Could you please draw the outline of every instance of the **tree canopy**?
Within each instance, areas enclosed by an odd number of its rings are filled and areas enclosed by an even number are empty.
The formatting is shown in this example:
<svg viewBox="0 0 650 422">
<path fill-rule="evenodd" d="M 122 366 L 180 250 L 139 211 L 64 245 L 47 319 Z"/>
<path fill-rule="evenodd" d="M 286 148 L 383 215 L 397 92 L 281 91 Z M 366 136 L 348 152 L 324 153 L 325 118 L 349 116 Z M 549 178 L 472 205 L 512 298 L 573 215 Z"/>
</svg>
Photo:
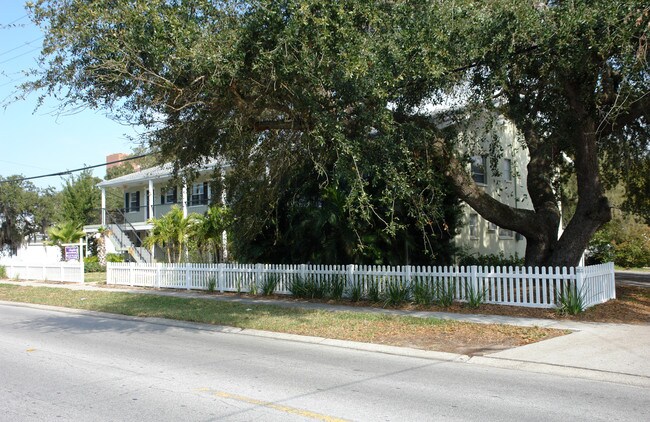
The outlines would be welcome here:
<svg viewBox="0 0 650 422">
<path fill-rule="evenodd" d="M 51 225 L 55 218 L 56 210 L 56 204 L 53 191 L 49 189 L 39 189 L 30 182 L 22 180 L 22 176 L 10 176 L 6 178 L 0 176 L 0 253 L 6 246 L 13 254 L 23 243 L 27 237 L 39 234 L 44 234 L 46 229 Z"/>
<path fill-rule="evenodd" d="M 216 156 L 227 158 L 240 178 L 250 180 L 251 194 L 280 194 L 280 184 L 298 163 L 311 163 L 323 188 L 345 179 L 349 184 L 345 205 L 354 226 L 376 220 L 387 234 L 396 234 L 407 222 L 395 211 L 400 204 L 419 227 L 444 226 L 445 192 L 451 182 L 457 194 L 488 220 L 527 237 L 526 263 L 575 264 L 594 232 L 612 217 L 602 183 L 622 178 L 634 187 L 629 203 L 643 206 L 649 196 L 633 195 L 647 190 L 649 86 L 647 38 L 650 22 L 650 8 L 641 1 L 481 1 L 429 2 L 293 0 L 220 1 L 196 0 L 41 0 L 30 6 L 33 20 L 46 30 L 37 80 L 26 86 L 63 99 L 64 106 L 79 105 L 106 109 L 119 118 L 149 127 L 149 142 L 180 168 Z M 429 110 L 449 104 L 456 97 L 458 122 L 485 110 L 504 115 L 517 124 L 530 155 L 527 184 L 534 210 L 522 210 L 502 204 L 474 185 L 467 171 L 466 158 L 473 145 L 458 147 L 460 123 L 443 130 Z M 577 175 L 578 201 L 575 214 L 558 240 L 560 217 L 557 188 L 564 174 Z M 266 174 L 266 184 L 255 183 Z"/>
</svg>

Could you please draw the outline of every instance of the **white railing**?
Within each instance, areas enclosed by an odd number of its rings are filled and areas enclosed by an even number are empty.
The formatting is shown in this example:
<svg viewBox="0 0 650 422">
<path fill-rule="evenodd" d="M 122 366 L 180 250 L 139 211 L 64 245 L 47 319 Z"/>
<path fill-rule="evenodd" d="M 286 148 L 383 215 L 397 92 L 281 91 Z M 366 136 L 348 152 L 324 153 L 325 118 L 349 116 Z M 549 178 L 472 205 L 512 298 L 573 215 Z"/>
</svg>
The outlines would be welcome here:
<svg viewBox="0 0 650 422">
<path fill-rule="evenodd" d="M 253 290 L 261 291 L 263 284 L 272 277 L 276 283 L 275 294 L 290 294 L 292 283 L 299 279 L 308 280 L 320 285 L 343 281 L 347 293 L 353 285 L 367 293 L 370 287 L 376 287 L 380 294 L 385 293 L 392 282 L 410 287 L 416 283 L 425 284 L 433 291 L 437 288 L 452 292 L 456 301 L 467 301 L 470 294 L 482 294 L 484 303 L 546 308 L 556 307 L 557 294 L 570 288 L 582 297 L 585 308 L 615 298 L 614 267 L 612 263 L 576 268 L 489 267 L 375 266 L 235 264 L 161 264 L 107 263 L 107 284 L 160 288 L 210 290 L 225 292 L 249 292 Z"/>
<path fill-rule="evenodd" d="M 6 270 L 7 278 L 19 280 L 35 280 L 52 281 L 73 282 L 84 283 L 84 266 L 83 262 L 64 262 L 46 263 L 24 262 L 13 260 L 2 260 L 0 263 Z"/>
</svg>

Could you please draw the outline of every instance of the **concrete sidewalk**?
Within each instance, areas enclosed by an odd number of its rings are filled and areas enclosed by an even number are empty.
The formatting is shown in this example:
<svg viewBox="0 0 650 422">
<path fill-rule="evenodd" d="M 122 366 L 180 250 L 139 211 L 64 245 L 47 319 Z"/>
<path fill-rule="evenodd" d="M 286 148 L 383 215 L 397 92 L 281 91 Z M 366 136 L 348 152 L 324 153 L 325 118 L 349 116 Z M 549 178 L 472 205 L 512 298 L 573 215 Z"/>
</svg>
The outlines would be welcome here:
<svg viewBox="0 0 650 422">
<path fill-rule="evenodd" d="M 425 318 L 430 317 L 478 323 L 502 324 L 522 326 L 534 326 L 572 330 L 572 334 L 482 356 L 466 356 L 449 354 L 449 359 L 476 364 L 600 380 L 650 387 L 650 325 L 607 324 L 603 323 L 586 323 L 564 320 L 520 318 L 506 316 L 407 311 L 375 308 L 337 306 L 320 303 L 301 302 L 270 299 L 252 299 L 229 296 L 215 296 L 197 292 L 142 289 L 138 288 L 115 288 L 83 284 L 61 284 L 23 281 L 18 282 L 3 279 L 2 283 L 29 286 L 51 287 L 90 291 L 123 292 L 235 302 L 249 304 L 271 304 L 279 306 L 337 311 L 382 313 L 396 315 L 406 315 Z M 354 348 L 396 354 L 402 349 L 409 356 L 420 355 L 415 350 L 381 345 L 354 346 L 352 342 L 335 341 L 322 343 L 345 347 L 345 343 Z M 265 333 L 260 335 L 301 341 L 301 336 L 272 333 Z M 303 341 L 314 342 L 313 338 L 305 337 Z"/>
</svg>

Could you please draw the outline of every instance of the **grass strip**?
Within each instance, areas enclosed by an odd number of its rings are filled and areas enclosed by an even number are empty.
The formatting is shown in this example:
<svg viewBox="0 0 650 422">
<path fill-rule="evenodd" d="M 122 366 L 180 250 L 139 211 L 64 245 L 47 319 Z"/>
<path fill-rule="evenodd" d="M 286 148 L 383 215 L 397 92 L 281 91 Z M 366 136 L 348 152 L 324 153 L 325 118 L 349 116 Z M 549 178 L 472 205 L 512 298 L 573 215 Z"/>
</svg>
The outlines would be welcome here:
<svg viewBox="0 0 650 422">
<path fill-rule="evenodd" d="M 60 288 L 34 287 L 0 284 L 0 300 L 40 304 L 143 317 L 155 317 L 227 326 L 365 342 L 414 347 L 423 349 L 463 353 L 488 349 L 513 347 L 565 334 L 565 331 L 534 327 L 520 327 L 491 324 L 477 324 L 428 318 L 397 316 L 373 313 L 337 312 L 292 308 L 270 305 L 255 305 L 224 302 L 198 298 L 194 299 L 119 292 L 76 291 Z"/>
</svg>

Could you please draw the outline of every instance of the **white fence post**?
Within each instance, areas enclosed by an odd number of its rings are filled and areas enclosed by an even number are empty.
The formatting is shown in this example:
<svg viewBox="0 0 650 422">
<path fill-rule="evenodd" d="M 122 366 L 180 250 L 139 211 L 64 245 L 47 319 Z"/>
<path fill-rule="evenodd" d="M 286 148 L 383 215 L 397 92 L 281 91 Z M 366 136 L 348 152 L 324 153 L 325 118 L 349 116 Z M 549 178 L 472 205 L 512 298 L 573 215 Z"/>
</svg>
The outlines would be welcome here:
<svg viewBox="0 0 650 422">
<path fill-rule="evenodd" d="M 80 255 L 80 271 L 79 282 L 82 284 L 84 284 L 85 280 L 85 270 L 83 258 L 82 259 Z"/>
<path fill-rule="evenodd" d="M 478 293 L 478 275 L 477 277 L 478 270 L 476 265 L 472 265 L 470 268 L 470 277 L 471 283 L 472 295 L 477 295 Z M 465 299 L 467 300 L 469 299 L 467 289 L 465 289 Z"/>
<path fill-rule="evenodd" d="M 222 294 L 224 291 L 224 270 L 225 264 L 223 263 L 219 263 L 218 266 L 218 275 L 217 279 L 218 287 L 219 290 Z"/>
<path fill-rule="evenodd" d="M 578 297 L 582 297 L 583 301 L 585 298 L 583 290 L 584 278 L 584 267 L 576 267 L 576 280 L 575 289 L 576 289 L 575 293 Z M 588 307 L 588 303 L 583 303 L 584 308 Z"/>
<path fill-rule="evenodd" d="M 156 263 L 155 266 L 156 266 L 155 279 L 155 287 L 158 289 L 160 289 L 161 283 L 161 273 L 162 264 L 160 263 Z"/>
<path fill-rule="evenodd" d="M 129 284 L 130 286 L 134 286 L 134 268 L 135 264 L 134 262 L 130 262 L 129 265 Z"/>
<path fill-rule="evenodd" d="M 185 268 L 185 278 L 186 290 L 190 290 L 191 288 L 191 279 L 190 264 L 186 263 Z"/>
</svg>

